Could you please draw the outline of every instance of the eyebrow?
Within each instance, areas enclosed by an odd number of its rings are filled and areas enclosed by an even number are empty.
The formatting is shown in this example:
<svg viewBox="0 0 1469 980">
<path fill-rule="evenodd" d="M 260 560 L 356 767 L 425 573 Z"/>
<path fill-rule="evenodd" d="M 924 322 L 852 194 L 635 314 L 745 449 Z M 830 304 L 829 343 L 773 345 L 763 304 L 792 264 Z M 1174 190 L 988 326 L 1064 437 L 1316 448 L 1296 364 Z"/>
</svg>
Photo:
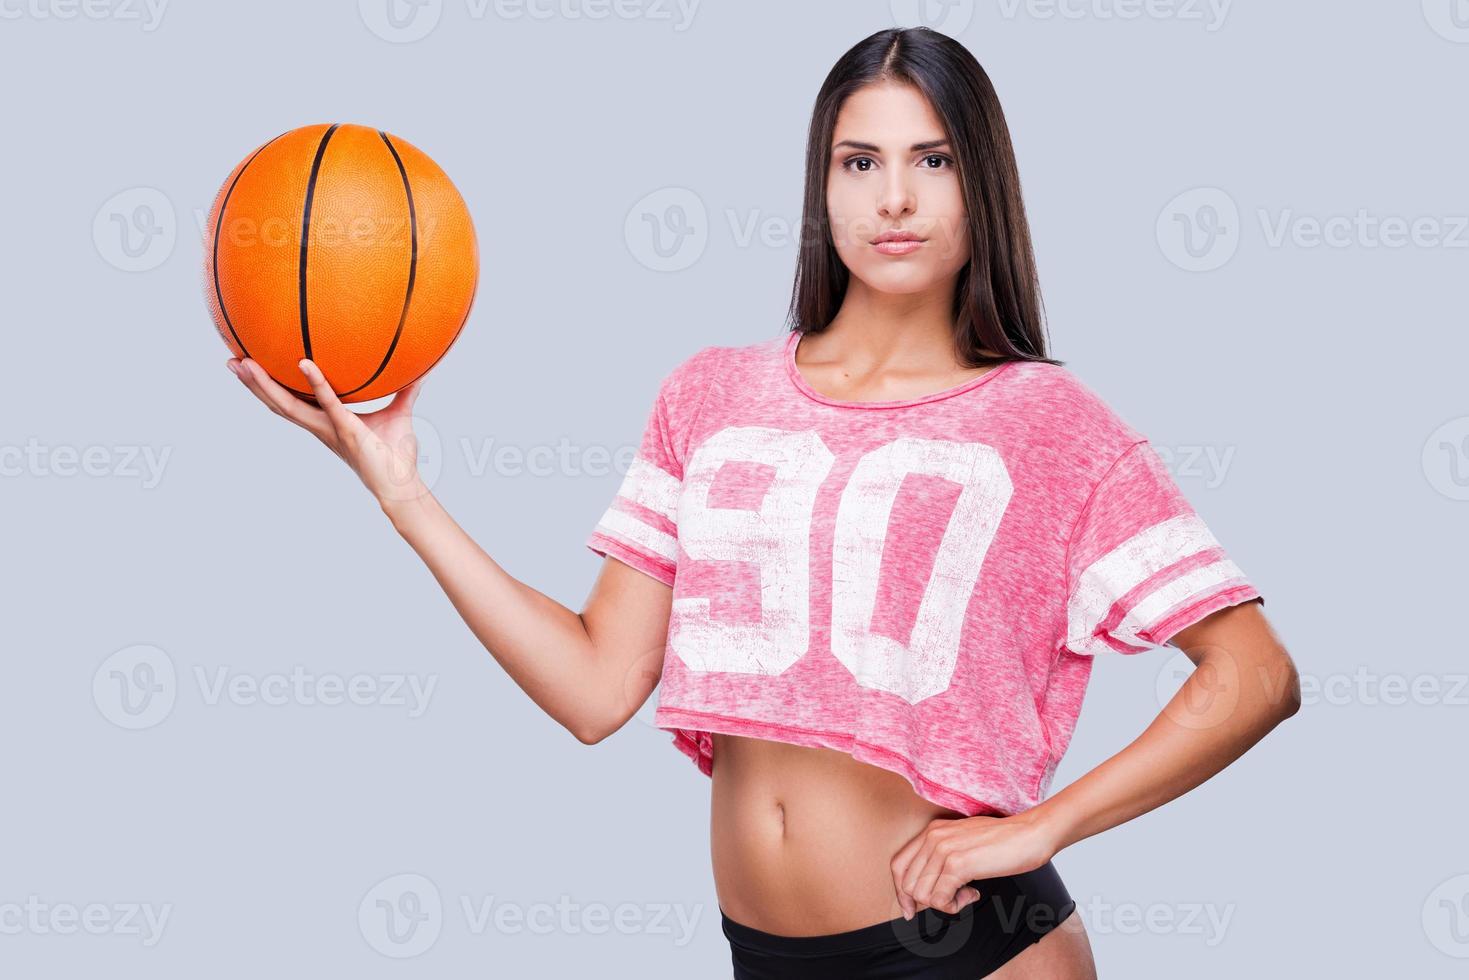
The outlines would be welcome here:
<svg viewBox="0 0 1469 980">
<path fill-rule="evenodd" d="M 871 152 L 880 152 L 880 148 L 873 144 L 852 140 L 843 140 L 833 144 L 833 150 L 843 146 Z M 912 144 L 909 152 L 919 152 L 949 145 L 949 141 L 945 138 Z"/>
</svg>

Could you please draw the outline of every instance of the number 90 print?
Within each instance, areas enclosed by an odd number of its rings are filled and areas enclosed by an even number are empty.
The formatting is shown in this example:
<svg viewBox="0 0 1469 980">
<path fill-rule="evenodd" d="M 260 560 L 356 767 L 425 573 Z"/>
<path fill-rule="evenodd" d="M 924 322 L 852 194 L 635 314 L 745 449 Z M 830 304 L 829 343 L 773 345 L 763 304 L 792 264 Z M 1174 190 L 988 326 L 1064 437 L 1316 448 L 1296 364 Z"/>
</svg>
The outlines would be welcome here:
<svg viewBox="0 0 1469 980">
<path fill-rule="evenodd" d="M 988 550 L 1014 490 L 997 450 L 982 443 L 902 437 L 863 453 L 839 492 L 834 522 L 832 553 L 815 567 L 809 546 L 819 491 L 837 460 L 817 432 L 750 426 L 725 428 L 700 444 L 686 466 L 677 506 L 678 544 L 691 560 L 751 562 L 760 568 L 759 589 L 736 600 L 759 605 L 740 623 L 714 620 L 709 597 L 681 595 L 674 599 L 669 631 L 670 649 L 693 670 L 778 675 L 804 656 L 810 647 L 810 601 L 814 574 L 831 580 L 831 651 L 861 685 L 891 693 L 913 704 L 948 689 L 957 663 L 964 616 Z M 890 541 L 893 505 L 906 475 L 919 473 L 952 481 L 962 488 L 944 529 L 906 645 L 870 629 L 877 602 L 879 575 L 885 546 L 904 548 L 902 540 Z M 755 509 L 711 506 L 709 494 L 722 467 L 731 462 L 762 464 L 774 474 Z M 927 565 L 927 556 L 914 555 L 912 560 Z"/>
</svg>

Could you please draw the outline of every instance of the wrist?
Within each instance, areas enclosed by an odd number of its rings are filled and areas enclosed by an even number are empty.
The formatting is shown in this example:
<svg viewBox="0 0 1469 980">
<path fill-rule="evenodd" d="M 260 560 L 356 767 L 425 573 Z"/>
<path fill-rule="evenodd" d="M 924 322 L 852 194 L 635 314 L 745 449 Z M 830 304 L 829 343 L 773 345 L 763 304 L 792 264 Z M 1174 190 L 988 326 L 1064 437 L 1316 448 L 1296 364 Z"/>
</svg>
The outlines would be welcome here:
<svg viewBox="0 0 1469 980">
<path fill-rule="evenodd" d="M 400 533 L 415 522 L 428 514 L 435 500 L 426 485 L 419 483 L 412 487 L 397 488 L 389 495 L 379 497 L 378 502 L 383 513 Z"/>
<path fill-rule="evenodd" d="M 1058 806 L 1051 800 L 1046 800 L 1017 816 L 1029 825 L 1043 845 L 1049 857 L 1053 857 L 1073 841 L 1072 834 L 1073 824 L 1063 806 Z"/>
</svg>

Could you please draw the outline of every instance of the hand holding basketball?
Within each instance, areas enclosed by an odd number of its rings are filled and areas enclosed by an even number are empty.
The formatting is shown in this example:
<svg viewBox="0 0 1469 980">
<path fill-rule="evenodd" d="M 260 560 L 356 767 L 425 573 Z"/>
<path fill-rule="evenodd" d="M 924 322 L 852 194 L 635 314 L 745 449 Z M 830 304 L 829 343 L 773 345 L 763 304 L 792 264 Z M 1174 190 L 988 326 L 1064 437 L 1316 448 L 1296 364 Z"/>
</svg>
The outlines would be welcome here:
<svg viewBox="0 0 1469 980">
<path fill-rule="evenodd" d="M 285 389 L 250 359 L 231 358 L 226 364 L 270 410 L 311 432 L 351 468 L 382 506 L 413 499 L 429 493 L 417 470 L 418 443 L 412 427 L 412 409 L 423 382 L 422 376 L 398 391 L 387 406 L 373 413 L 359 414 L 346 408 L 313 362 L 303 359 L 297 367 L 309 382 L 318 404 L 314 405 Z"/>
</svg>

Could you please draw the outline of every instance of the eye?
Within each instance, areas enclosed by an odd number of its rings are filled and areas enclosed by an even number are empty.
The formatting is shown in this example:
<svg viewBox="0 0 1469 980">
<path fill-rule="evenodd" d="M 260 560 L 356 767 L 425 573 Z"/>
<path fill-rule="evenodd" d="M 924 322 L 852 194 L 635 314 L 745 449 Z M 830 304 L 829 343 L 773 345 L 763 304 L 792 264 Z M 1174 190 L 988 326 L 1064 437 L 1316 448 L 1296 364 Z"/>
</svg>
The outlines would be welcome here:
<svg viewBox="0 0 1469 980">
<path fill-rule="evenodd" d="M 870 157 L 864 155 L 850 158 L 841 164 L 843 171 L 862 173 L 870 172 L 871 167 L 859 167 L 858 164 L 867 164 L 876 165 L 876 161 Z M 953 159 L 945 154 L 937 153 L 926 154 L 922 159 L 926 165 L 938 160 L 938 166 L 925 166 L 924 169 L 936 170 L 956 167 Z"/>
</svg>

